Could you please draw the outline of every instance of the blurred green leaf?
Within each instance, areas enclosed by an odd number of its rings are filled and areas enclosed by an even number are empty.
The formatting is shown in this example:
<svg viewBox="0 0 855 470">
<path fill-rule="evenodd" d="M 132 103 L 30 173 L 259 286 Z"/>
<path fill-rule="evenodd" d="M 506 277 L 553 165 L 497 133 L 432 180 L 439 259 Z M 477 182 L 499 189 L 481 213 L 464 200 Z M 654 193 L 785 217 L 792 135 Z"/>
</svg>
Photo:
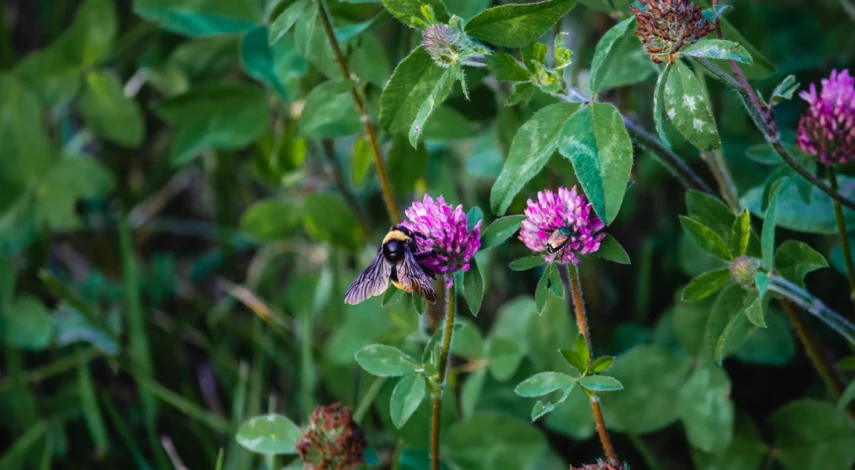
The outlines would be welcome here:
<svg viewBox="0 0 855 470">
<path fill-rule="evenodd" d="M 584 107 L 570 118 L 561 133 L 561 140 L 558 149 L 564 157 L 571 160 L 578 179 L 598 216 L 608 225 L 614 221 L 622 204 L 633 163 L 633 148 L 620 113 L 613 105 L 594 102 Z"/>
<path fill-rule="evenodd" d="M 805 203 L 800 195 L 796 186 L 792 184 L 784 184 L 781 188 L 778 197 L 776 216 L 776 225 L 795 231 L 820 234 L 837 234 L 832 201 L 830 197 L 817 188 L 811 187 L 810 203 Z M 740 201 L 741 206 L 748 208 L 753 214 L 761 218 L 765 217 L 765 211 L 761 208 L 763 188 L 757 187 L 744 193 Z M 845 197 L 850 198 L 855 196 L 855 178 L 844 176 L 837 176 L 840 183 L 840 193 Z M 844 207 L 843 212 L 847 226 L 855 226 L 855 212 Z"/>
<path fill-rule="evenodd" d="M 295 447 L 302 434 L 301 429 L 284 415 L 270 414 L 251 418 L 241 424 L 237 432 L 236 439 L 242 446 L 253 452 L 269 455 L 287 455 L 296 453 Z"/>
<path fill-rule="evenodd" d="M 704 299 L 718 291 L 728 283 L 730 279 L 730 269 L 721 269 L 702 274 L 693 279 L 684 289 L 682 295 L 682 300 L 691 302 Z"/>
<path fill-rule="evenodd" d="M 425 140 L 446 142 L 472 138 L 478 131 L 474 124 L 465 116 L 451 107 L 444 105 L 435 109 L 430 118 L 424 125 L 423 134 Z"/>
<path fill-rule="evenodd" d="M 305 105 L 301 114 L 299 123 L 301 135 L 314 138 L 325 137 L 342 137 L 351 136 L 359 133 L 361 129 L 361 124 L 359 115 L 355 109 L 351 91 L 356 84 L 350 80 L 336 82 L 332 81 L 324 82 L 313 89 L 306 98 Z"/>
<path fill-rule="evenodd" d="M 392 145 L 387 154 L 386 167 L 388 176 L 392 183 L 392 189 L 397 194 L 410 194 L 421 179 L 425 178 L 429 160 L 426 146 L 423 145 L 417 148 L 411 146 L 406 135 L 401 133 L 392 136 Z"/>
<path fill-rule="evenodd" d="M 504 215 L 513 200 L 526 183 L 536 176 L 540 172 L 559 145 L 559 139 L 567 122 L 581 108 L 579 103 L 558 103 L 546 107 L 537 112 L 534 116 L 519 128 L 513 140 L 504 166 L 491 191 L 490 199 L 493 212 L 499 215 Z"/>
<path fill-rule="evenodd" d="M 119 345 L 115 338 L 120 338 L 122 327 L 122 316 L 116 311 L 111 312 L 106 318 L 105 325 L 113 334 L 113 338 L 105 334 L 96 325 L 92 325 L 76 308 L 63 301 L 53 313 L 52 319 L 56 332 L 56 346 L 64 346 L 80 342 L 90 343 L 108 355 L 115 356 L 120 352 Z"/>
<path fill-rule="evenodd" d="M 775 309 L 767 308 L 764 317 L 767 327 L 763 328 L 752 327 L 746 335 L 744 342 L 735 349 L 735 357 L 743 362 L 761 365 L 784 366 L 792 360 L 796 352 L 796 344 L 789 320 L 780 312 Z"/>
<path fill-rule="evenodd" d="M 547 445 L 545 438 L 538 430 L 526 422 L 506 415 L 489 413 L 475 413 L 469 419 L 455 423 L 448 431 L 442 435 L 446 458 L 461 468 L 469 470 L 516 470 L 529 468 L 546 449 Z"/>
<path fill-rule="evenodd" d="M 353 213 L 339 195 L 327 193 L 315 193 L 306 198 L 303 208 L 303 221 L 306 231 L 314 238 L 352 250 L 358 249 L 362 244 L 362 236 L 356 225 Z"/>
<path fill-rule="evenodd" d="M 54 335 L 54 327 L 47 309 L 41 301 L 34 297 L 28 296 L 20 296 L 0 315 L 0 330 L 5 344 L 13 347 L 35 351 L 45 349 L 50 343 Z"/>
<path fill-rule="evenodd" d="M 391 419 L 396 428 L 403 426 L 421 404 L 426 392 L 426 384 L 425 379 L 421 374 L 412 373 L 404 376 L 400 379 L 393 390 L 390 405 Z"/>
<path fill-rule="evenodd" d="M 223 150 L 236 150 L 251 143 L 268 129 L 268 114 L 265 95 L 262 90 L 252 86 L 217 84 L 206 84 L 195 87 L 185 94 L 162 101 L 156 106 L 155 111 L 163 120 L 177 128 L 170 151 L 170 160 L 175 165 L 183 165 L 200 153 L 211 148 Z"/>
<path fill-rule="evenodd" d="M 526 104 L 531 101 L 537 89 L 534 84 L 527 82 L 522 82 L 514 84 L 506 102 L 504 106 L 514 106 L 518 104 Z"/>
<path fill-rule="evenodd" d="M 487 9 L 470 19 L 465 26 L 465 33 L 472 37 L 498 46 L 513 47 L 523 47 L 535 41 L 546 32 L 575 6 L 577 0 L 550 0 L 545 2 L 529 4 L 513 4 L 503 5 Z"/>
<path fill-rule="evenodd" d="M 284 201 L 270 198 L 253 203 L 244 213 L 240 221 L 240 228 L 248 237 L 261 242 L 268 242 L 283 239 L 295 231 L 300 225 L 302 218 L 300 206 L 293 201 Z"/>
<path fill-rule="evenodd" d="M 733 403 L 729 399 L 731 385 L 727 374 L 716 365 L 710 362 L 702 362 L 692 373 L 679 392 L 675 406 L 686 430 L 687 437 L 692 446 L 706 452 L 717 452 L 725 449 L 730 444 L 733 437 L 735 412 Z"/>
<path fill-rule="evenodd" d="M 270 26 L 270 30 L 268 36 L 268 43 L 272 45 L 279 41 L 297 21 L 309 3 L 309 0 L 296 0 L 284 9 L 276 18 Z"/>
<path fill-rule="evenodd" d="M 839 411 L 831 404 L 814 400 L 805 399 L 789 403 L 772 414 L 768 421 L 774 432 L 774 444 L 776 458 L 786 470 L 792 470 L 809 468 L 816 469 L 850 469 L 855 463 L 855 423 L 850 416 Z"/>
<path fill-rule="evenodd" d="M 778 186 L 772 195 L 764 219 L 761 235 L 761 246 L 763 263 L 765 268 L 771 272 L 774 268 L 775 238 L 775 228 L 776 222 L 778 201 L 781 193 L 781 186 Z"/>
<path fill-rule="evenodd" d="M 96 458 L 102 458 L 109 449 L 109 443 L 108 432 L 103 417 L 99 408 L 92 378 L 87 361 L 81 361 L 77 368 L 77 389 L 79 394 L 81 407 L 88 430 L 93 442 Z M 78 350 L 75 353 L 79 361 L 83 354 Z"/>
<path fill-rule="evenodd" d="M 590 80 L 592 92 L 598 93 L 608 89 L 638 83 L 646 80 L 654 74 L 656 70 L 635 34 L 636 30 L 636 23 L 634 15 L 614 26 L 606 32 L 597 44 L 591 66 Z"/>
<path fill-rule="evenodd" d="M 92 71 L 86 74 L 83 88 L 79 103 L 79 109 L 89 127 L 98 135 L 123 146 L 136 148 L 142 144 L 145 132 L 145 126 L 143 113 L 140 107 L 133 99 L 126 97 L 121 84 L 110 74 Z"/>
<path fill-rule="evenodd" d="M 762 439 L 756 427 L 746 415 L 737 414 L 733 434 L 733 438 L 727 447 L 716 452 L 705 452 L 694 448 L 692 456 L 698 470 L 716 470 L 720 469 L 737 470 L 757 470 L 765 460 L 768 452 L 768 448 Z"/>
<path fill-rule="evenodd" d="M 259 2 L 236 2 L 228 0 L 134 0 L 133 10 L 142 17 L 158 24 L 165 30 L 192 37 L 232 34 L 250 29 L 261 23 L 263 11 Z"/>
<path fill-rule="evenodd" d="M 704 352 L 710 351 L 710 347 L 714 342 L 713 358 L 720 365 L 725 358 L 740 347 L 751 332 L 752 328 L 747 316 L 743 314 L 751 294 L 737 285 L 731 285 L 722 291 L 713 307 L 713 314 L 716 321 L 712 324 L 715 328 L 709 328 L 704 337 Z M 717 339 L 711 337 L 725 318 L 727 322 Z"/>
<path fill-rule="evenodd" d="M 46 175 L 36 190 L 35 206 L 37 219 L 42 224 L 53 230 L 65 231 L 77 228 L 81 225 L 74 205 L 81 200 L 93 200 L 105 197 L 114 189 L 116 182 L 111 172 L 102 164 L 94 158 L 79 156 L 69 156 L 61 159 Z"/>
<path fill-rule="evenodd" d="M 710 112 L 707 101 L 701 85 L 696 76 L 682 61 L 678 60 L 670 68 L 671 70 L 664 85 L 662 98 L 666 117 L 686 139 L 701 150 L 713 150 L 721 147 L 721 141 L 714 118 Z"/>
<path fill-rule="evenodd" d="M 379 344 L 376 344 L 367 346 L 356 353 L 355 358 L 357 362 L 366 372 L 379 377 L 390 377 L 401 376 L 412 372 L 421 366 L 415 360 L 398 349 L 390 346 Z"/>
<path fill-rule="evenodd" d="M 352 168 L 351 173 L 354 185 L 358 187 L 363 184 L 372 164 L 373 152 L 369 143 L 365 138 L 359 137 L 354 143 L 352 154 Z"/>
<path fill-rule="evenodd" d="M 297 88 L 294 82 L 307 72 L 308 65 L 304 59 L 298 54 L 294 45 L 293 36 L 290 35 L 272 45 L 267 43 L 267 33 L 265 27 L 256 27 L 245 32 L 241 40 L 240 49 L 241 65 L 248 75 L 273 88 L 284 99 L 295 97 Z"/>
<path fill-rule="evenodd" d="M 501 382 L 505 381 L 511 378 L 516 371 L 525 354 L 524 349 L 512 339 L 500 336 L 497 336 L 489 338 L 486 344 L 487 353 L 489 361 L 489 369 L 494 378 Z"/>
<path fill-rule="evenodd" d="M 764 328 L 766 327 L 764 308 L 764 300 L 758 293 L 752 292 L 749 296 L 745 310 L 746 317 L 753 325 Z"/>
<path fill-rule="evenodd" d="M 678 418 L 674 404 L 677 399 L 678 393 L 688 374 L 690 366 L 687 359 L 653 346 L 641 345 L 619 356 L 609 373 L 622 383 L 625 389 L 620 393 L 606 394 L 601 397 L 606 424 L 609 429 L 620 432 L 647 433 L 661 429 L 675 422 Z"/>
<path fill-rule="evenodd" d="M 694 57 L 703 57 L 713 59 L 730 60 L 746 64 L 752 64 L 752 59 L 751 54 L 741 45 L 731 41 L 718 39 L 703 39 L 681 50 L 681 54 Z"/>
</svg>

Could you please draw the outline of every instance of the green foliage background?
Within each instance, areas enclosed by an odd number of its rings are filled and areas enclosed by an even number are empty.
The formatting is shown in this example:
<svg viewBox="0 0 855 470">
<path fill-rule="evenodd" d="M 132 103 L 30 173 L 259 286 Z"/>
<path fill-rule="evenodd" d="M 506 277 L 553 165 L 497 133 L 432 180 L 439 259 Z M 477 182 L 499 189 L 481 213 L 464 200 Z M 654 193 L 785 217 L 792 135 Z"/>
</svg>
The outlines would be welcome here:
<svg viewBox="0 0 855 470">
<path fill-rule="evenodd" d="M 419 359 L 437 319 L 418 313 L 407 295 L 345 307 L 344 290 L 374 254 L 390 222 L 351 90 L 358 89 L 377 128 L 392 190 L 402 208 L 427 192 L 482 215 L 486 225 L 502 214 L 520 214 L 536 190 L 579 182 L 609 225 L 608 233 L 626 249 L 632 264 L 616 264 L 591 256 L 580 264 L 596 354 L 618 356 L 609 372 L 624 389 L 602 394 L 603 409 L 619 455 L 637 469 L 850 469 L 855 461 L 855 422 L 839 408 L 816 374 L 777 302 L 765 309 L 765 329 L 745 322 L 723 351 L 714 350 L 721 331 L 743 309 L 744 293 L 719 273 L 721 292 L 693 303 L 680 300 L 692 277 L 728 266 L 693 244 L 678 216 L 685 213 L 724 235 L 723 254 L 729 257 L 731 225 L 736 217 L 721 203 L 690 194 L 661 166 L 654 154 L 628 140 L 620 115 L 629 116 L 653 133 L 657 73 L 632 34 L 628 0 L 582 0 L 564 17 L 569 0 L 555 0 L 512 34 L 500 34 L 503 18 L 481 16 L 464 30 L 502 53 L 529 44 L 542 22 L 559 24 L 539 39 L 551 47 L 557 30 L 573 53 L 573 62 L 556 75 L 600 102 L 580 110 L 548 93 L 552 74 L 532 85 L 525 70 L 515 61 L 465 68 L 466 91 L 422 50 L 412 18 L 423 15 L 415 0 L 330 0 L 326 3 L 352 75 L 344 81 L 312 0 L 11 0 L 0 11 L 0 468 L 173 468 L 179 458 L 188 469 L 213 469 L 222 448 L 224 470 L 287 466 L 293 457 L 259 458 L 234 438 L 241 422 L 272 411 L 304 425 L 314 406 L 338 401 L 356 410 L 369 442 L 369 467 L 428 469 L 430 400 L 404 405 L 394 398 L 397 378 L 377 378 L 360 369 L 353 355 L 372 342 L 392 345 Z M 546 417 L 530 423 L 533 400 L 513 393 L 516 386 L 539 371 L 572 371 L 557 350 L 571 348 L 577 333 L 565 301 L 546 292 L 534 299 L 542 268 L 514 271 L 505 266 L 531 253 L 516 238 L 476 256 L 485 286 L 477 317 L 461 301 L 448 396 L 443 409 L 443 458 L 449 469 L 548 470 L 594 462 L 601 454 L 587 400 L 578 386 Z M 846 14 L 847 1 L 743 1 L 726 15 L 725 36 L 741 43 L 754 59 L 745 72 L 765 97 L 790 73 L 805 86 L 855 63 L 855 18 Z M 800 279 L 813 268 L 805 286 L 833 309 L 853 318 L 830 199 L 818 190 L 798 181 L 777 195 L 777 267 Z M 686 136 L 705 149 L 721 145 L 741 199 L 759 229 L 773 181 L 790 174 L 763 142 L 735 93 L 700 73 L 711 108 L 719 135 Z M 439 21 L 449 21 L 442 7 L 466 21 L 501 0 L 430 0 Z M 851 381 L 855 364 L 845 342 L 811 319 L 823 343 Z M 683 138 L 671 140 L 674 150 L 711 186 L 716 181 L 696 148 Z M 805 106 L 798 98 L 775 107 L 778 124 L 787 143 Z M 380 96 L 397 65 L 407 56 L 420 81 Z M 686 82 L 694 74 L 684 64 L 664 78 Z M 853 196 L 852 169 L 844 166 L 841 193 Z M 289 455 L 297 432 L 285 424 L 281 443 Z M 618 148 L 601 149 L 599 131 L 620 139 Z M 558 139 L 558 132 L 569 120 L 582 137 Z M 751 239 L 743 248 L 760 257 L 760 240 Z M 418 391 L 420 380 L 409 374 L 404 385 Z M 594 161 L 580 161 L 581 148 L 597 155 Z M 596 54 L 607 55 L 606 65 L 591 67 Z M 435 104 L 429 118 L 421 114 L 425 100 Z M 417 133 L 409 129 L 416 119 L 427 119 Z M 701 297 L 707 285 L 697 284 L 691 295 Z M 849 227 L 855 226 L 855 212 L 845 211 Z"/>
</svg>

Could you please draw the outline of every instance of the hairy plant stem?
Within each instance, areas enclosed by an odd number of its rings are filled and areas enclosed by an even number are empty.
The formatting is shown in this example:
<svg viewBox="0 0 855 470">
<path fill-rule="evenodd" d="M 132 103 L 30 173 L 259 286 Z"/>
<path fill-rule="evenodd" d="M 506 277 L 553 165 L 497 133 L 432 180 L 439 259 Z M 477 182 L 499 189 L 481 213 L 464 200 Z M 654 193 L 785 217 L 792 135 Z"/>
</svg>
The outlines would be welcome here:
<svg viewBox="0 0 855 470">
<path fill-rule="evenodd" d="M 801 176 L 839 203 L 855 211 L 855 201 L 849 199 L 803 167 L 789 152 L 782 143 L 776 122 L 770 108 L 762 103 L 748 83 L 746 79 L 735 63 L 731 62 L 736 71 L 737 79 L 729 75 L 707 59 L 697 58 L 697 62 L 703 66 L 719 79 L 736 91 L 742 100 L 745 107 L 756 126 L 782 159 Z"/>
<path fill-rule="evenodd" d="M 813 331 L 808 325 L 805 317 L 801 311 L 796 307 L 796 303 L 788 299 L 782 299 L 781 303 L 796 333 L 805 349 L 805 351 L 817 371 L 835 397 L 839 398 L 845 387 L 845 383 L 841 375 L 825 352 L 821 347 L 818 339 Z M 848 410 L 851 416 L 855 417 L 855 403 L 849 403 Z"/>
<path fill-rule="evenodd" d="M 394 225 L 401 221 L 400 213 L 389 182 L 373 125 L 367 113 L 366 106 L 356 86 L 350 90 L 352 97 L 364 127 L 365 133 L 373 153 L 374 161 L 384 200 L 387 210 Z M 344 79 L 351 79 L 351 73 L 334 32 L 324 0 L 318 0 L 319 6 L 319 13 L 327 36 Z"/>
<path fill-rule="evenodd" d="M 628 131 L 634 138 L 637 144 L 642 146 L 654 153 L 661 164 L 680 181 L 683 186 L 690 189 L 696 189 L 709 194 L 714 194 L 712 188 L 697 175 L 681 158 L 668 148 L 658 139 L 644 129 L 638 124 L 624 115 L 624 122 Z"/>
<path fill-rule="evenodd" d="M 431 470 L 440 470 L 439 445 L 442 399 L 442 394 L 445 387 L 446 373 L 452 338 L 456 304 L 454 284 L 446 287 L 446 308 L 445 323 L 439 358 L 436 385 L 433 392 L 432 414 L 431 425 Z M 452 280 L 450 273 L 448 279 Z"/>
<path fill-rule="evenodd" d="M 841 248 L 850 288 L 850 299 L 855 300 L 855 267 L 852 260 L 851 254 L 851 250 L 847 234 L 847 230 L 842 208 L 838 201 L 834 201 L 834 209 L 838 234 L 840 240 Z M 838 184 L 836 172 L 833 166 L 828 166 L 827 169 L 831 187 L 836 191 L 838 188 Z"/>
<path fill-rule="evenodd" d="M 578 270 L 575 265 L 571 271 L 566 264 L 557 264 L 559 275 L 568 299 L 569 308 L 573 310 L 579 332 L 586 340 L 589 352 L 588 367 L 592 364 L 594 356 L 582 291 Z M 606 429 L 599 400 L 594 394 L 589 394 L 590 402 L 599 438 L 605 454 L 611 464 L 618 465 L 619 461 L 611 442 L 610 437 Z"/>
<path fill-rule="evenodd" d="M 769 281 L 768 289 L 779 294 L 819 319 L 846 339 L 851 345 L 855 346 L 855 326 L 840 315 L 826 306 L 822 301 L 815 297 L 803 288 L 778 275 L 774 274 L 769 277 Z"/>
</svg>

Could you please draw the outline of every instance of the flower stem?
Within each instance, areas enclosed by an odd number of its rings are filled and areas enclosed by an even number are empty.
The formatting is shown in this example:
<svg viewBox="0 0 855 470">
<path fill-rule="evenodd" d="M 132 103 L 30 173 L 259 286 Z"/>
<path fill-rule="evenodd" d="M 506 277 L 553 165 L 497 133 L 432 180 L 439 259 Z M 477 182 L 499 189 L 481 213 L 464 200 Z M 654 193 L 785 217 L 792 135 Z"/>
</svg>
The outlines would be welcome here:
<svg viewBox="0 0 855 470">
<path fill-rule="evenodd" d="M 385 167 L 373 125 L 367 113 L 366 107 L 358 90 L 355 86 L 350 92 L 364 127 L 367 138 L 373 153 L 375 166 L 380 183 L 386 207 L 392 221 L 396 224 L 402 220 L 386 173 Z M 328 39 L 332 47 L 335 57 L 343 76 L 346 80 L 351 78 L 351 74 L 333 29 L 324 0 L 319 0 L 319 13 Z"/>
<path fill-rule="evenodd" d="M 804 168 L 789 152 L 783 144 L 777 129 L 777 125 L 769 107 L 762 104 L 740 70 L 738 74 L 738 80 L 729 75 L 707 59 L 697 57 L 696 61 L 706 68 L 715 76 L 734 89 L 742 99 L 744 105 L 755 124 L 785 163 L 795 170 L 801 176 L 836 201 L 849 208 L 855 210 L 855 201 L 849 199 Z"/>
<path fill-rule="evenodd" d="M 843 379 L 840 374 L 824 351 L 821 347 L 819 341 L 814 333 L 809 327 L 803 313 L 796 308 L 796 303 L 788 299 L 782 299 L 781 303 L 795 331 L 805 349 L 805 351 L 815 368 L 835 397 L 839 397 L 843 391 L 845 386 Z M 850 403 L 848 409 L 850 414 L 855 418 L 855 403 Z"/>
<path fill-rule="evenodd" d="M 850 289 L 850 299 L 855 299 L 855 267 L 852 260 L 850 246 L 844 217 L 842 207 L 839 202 L 834 201 L 834 209 L 837 227 L 843 256 L 848 278 Z M 827 166 L 831 186 L 836 192 L 838 188 L 838 184 L 836 172 L 833 166 Z"/>
<path fill-rule="evenodd" d="M 772 274 L 770 278 L 768 289 L 779 294 L 793 303 L 815 316 L 846 339 L 851 345 L 855 346 L 855 326 L 847 320 L 829 308 L 821 301 L 799 286 L 777 275 Z"/>
<path fill-rule="evenodd" d="M 587 343 L 589 351 L 588 366 L 592 364 L 594 356 L 584 303 L 581 284 L 578 271 L 575 265 L 571 271 L 566 264 L 557 264 L 559 275 L 568 299 L 569 306 L 574 312 L 579 333 L 583 335 Z M 619 461 L 611 442 L 610 437 L 606 429 L 599 400 L 595 395 L 589 395 L 594 419 L 599 438 L 605 454 L 610 463 L 617 465 Z"/>
<path fill-rule="evenodd" d="M 433 397 L 431 427 L 431 469 L 436 470 L 440 469 L 439 447 L 442 395 L 445 383 L 448 361 L 453 333 L 453 327 L 455 315 L 455 289 L 453 284 L 446 287 L 446 308 L 445 323 L 438 365 L 438 369 L 437 388 L 434 392 Z"/>
</svg>

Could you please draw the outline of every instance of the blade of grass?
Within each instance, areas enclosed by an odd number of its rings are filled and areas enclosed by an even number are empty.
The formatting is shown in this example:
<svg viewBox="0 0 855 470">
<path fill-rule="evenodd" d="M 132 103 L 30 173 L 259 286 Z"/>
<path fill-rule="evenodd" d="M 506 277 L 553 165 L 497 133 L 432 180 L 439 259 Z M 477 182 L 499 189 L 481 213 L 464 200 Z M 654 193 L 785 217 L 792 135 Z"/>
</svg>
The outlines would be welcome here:
<svg viewBox="0 0 855 470">
<path fill-rule="evenodd" d="M 108 435 L 102 414 L 101 414 L 87 362 L 82 360 L 78 360 L 78 373 L 77 381 L 79 397 L 84 419 L 93 442 L 96 458 L 100 460 L 109 450 L 109 442 Z M 78 357 L 83 353 L 81 348 L 77 348 L 73 356 Z"/>
<path fill-rule="evenodd" d="M 241 361 L 237 386 L 232 402 L 232 423 L 238 425 L 243 422 L 246 417 L 247 398 L 250 370 L 249 365 Z M 228 450 L 224 468 L 228 470 L 238 470 L 252 467 L 252 454 L 244 448 L 238 444 L 236 440 L 233 439 L 229 441 Z"/>
<path fill-rule="evenodd" d="M 136 464 L 136 468 L 143 470 L 152 470 L 151 464 L 147 462 L 136 440 L 132 434 L 129 426 L 117 409 L 108 391 L 101 391 L 100 396 L 101 402 L 107 412 L 107 416 L 118 433 L 120 438 L 124 444 L 129 450 Z"/>
<path fill-rule="evenodd" d="M 23 459 L 26 458 L 30 450 L 42 437 L 47 432 L 48 426 L 46 421 L 41 420 L 28 428 L 12 445 L 0 458 L 0 470 L 17 470 L 23 467 Z"/>
<path fill-rule="evenodd" d="M 149 380 L 153 382 L 151 378 L 153 369 L 139 289 L 140 284 L 136 264 L 134 260 L 134 250 L 132 236 L 127 214 L 123 214 L 119 217 L 118 226 L 119 244 L 122 272 L 122 279 L 124 294 L 124 306 L 127 319 L 128 333 L 128 353 L 131 359 L 140 370 L 138 377 L 143 375 Z M 157 415 L 157 400 L 153 394 L 141 389 L 139 393 L 150 446 L 155 455 L 158 468 L 165 469 L 170 468 L 170 462 L 160 444 L 156 429 Z"/>
</svg>

